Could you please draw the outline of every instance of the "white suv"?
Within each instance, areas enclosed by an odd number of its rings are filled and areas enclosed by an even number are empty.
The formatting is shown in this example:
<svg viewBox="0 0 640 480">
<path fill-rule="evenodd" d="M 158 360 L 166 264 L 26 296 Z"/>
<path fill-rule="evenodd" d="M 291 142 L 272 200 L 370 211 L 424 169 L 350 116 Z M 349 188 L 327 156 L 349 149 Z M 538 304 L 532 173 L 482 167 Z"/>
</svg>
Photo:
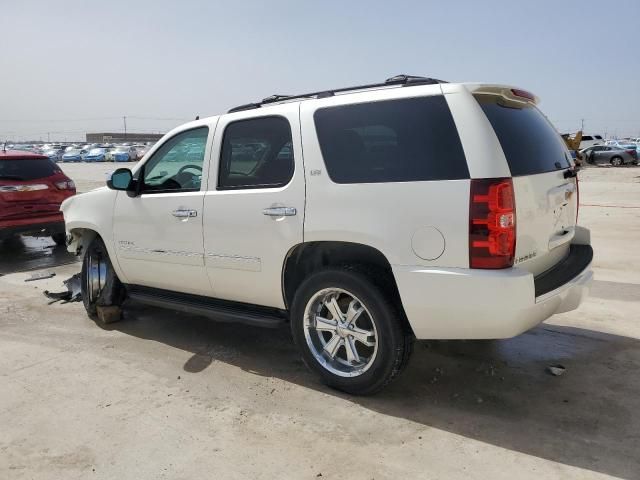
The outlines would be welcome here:
<svg viewBox="0 0 640 480">
<path fill-rule="evenodd" d="M 306 364 L 334 388 L 357 394 L 374 393 L 398 375 L 409 359 L 413 339 L 496 339 L 519 335 L 552 315 L 578 308 L 592 279 L 590 232 L 576 225 L 578 210 L 578 182 L 571 158 L 559 134 L 535 106 L 537 98 L 525 91 L 505 86 L 482 84 L 454 84 L 421 77 L 399 76 L 379 84 L 292 96 L 276 96 L 231 110 L 228 114 L 193 121 L 169 132 L 133 169 L 116 169 L 106 187 L 73 197 L 63 203 L 70 252 L 83 253 L 83 300 L 89 315 L 116 310 L 126 298 L 149 304 L 208 315 L 219 320 L 274 327 L 288 322 Z"/>
</svg>

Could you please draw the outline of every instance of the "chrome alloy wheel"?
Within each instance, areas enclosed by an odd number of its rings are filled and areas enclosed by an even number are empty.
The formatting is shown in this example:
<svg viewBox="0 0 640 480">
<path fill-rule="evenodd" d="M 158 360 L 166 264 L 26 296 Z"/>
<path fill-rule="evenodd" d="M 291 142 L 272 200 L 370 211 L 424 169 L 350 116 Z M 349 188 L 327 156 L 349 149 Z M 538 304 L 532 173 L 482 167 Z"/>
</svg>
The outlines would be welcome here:
<svg viewBox="0 0 640 480">
<path fill-rule="evenodd" d="M 89 301 L 92 303 L 96 301 L 100 294 L 106 283 L 107 271 L 107 265 L 103 256 L 91 251 L 87 252 L 88 257 L 89 256 L 87 264 L 86 289 L 89 295 Z"/>
<path fill-rule="evenodd" d="M 355 377 L 361 375 L 369 369 L 375 360 L 378 348 L 378 340 L 376 326 L 368 310 L 356 296 L 345 290 L 337 288 L 326 288 L 315 293 L 306 305 L 304 313 L 304 333 L 309 349 L 315 358 L 325 369 L 334 374 L 343 377 Z"/>
</svg>

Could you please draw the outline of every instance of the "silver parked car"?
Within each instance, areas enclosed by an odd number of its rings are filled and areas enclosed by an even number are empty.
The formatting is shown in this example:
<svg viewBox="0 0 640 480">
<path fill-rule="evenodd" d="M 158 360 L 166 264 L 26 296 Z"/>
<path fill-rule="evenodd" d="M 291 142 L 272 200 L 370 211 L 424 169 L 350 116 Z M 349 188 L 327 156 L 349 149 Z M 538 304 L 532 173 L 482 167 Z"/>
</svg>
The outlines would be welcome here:
<svg viewBox="0 0 640 480">
<path fill-rule="evenodd" d="M 626 164 L 637 164 L 638 160 L 637 151 L 634 149 L 627 149 L 612 145 L 598 145 L 583 149 L 580 152 L 587 163 L 594 164 L 610 164 L 614 166 L 618 166 Z"/>
</svg>

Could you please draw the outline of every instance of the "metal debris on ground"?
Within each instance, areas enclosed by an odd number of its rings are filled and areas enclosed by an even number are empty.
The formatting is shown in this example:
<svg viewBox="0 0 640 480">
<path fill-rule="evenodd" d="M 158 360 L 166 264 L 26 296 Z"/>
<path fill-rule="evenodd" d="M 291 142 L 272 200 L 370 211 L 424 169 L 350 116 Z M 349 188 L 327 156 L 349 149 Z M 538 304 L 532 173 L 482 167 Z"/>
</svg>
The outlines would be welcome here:
<svg viewBox="0 0 640 480">
<path fill-rule="evenodd" d="M 57 275 L 56 274 L 55 272 L 37 272 L 35 273 L 34 273 L 28 278 L 23 281 L 27 282 L 39 280 L 51 278 Z"/>
<path fill-rule="evenodd" d="M 547 372 L 554 376 L 560 376 L 565 373 L 566 369 L 563 365 L 558 364 L 556 365 L 551 365 L 546 368 Z"/>
<path fill-rule="evenodd" d="M 63 281 L 63 283 L 66 287 L 68 291 L 58 292 L 50 292 L 46 289 L 43 294 L 52 300 L 49 304 L 61 301 L 61 303 L 77 302 L 82 300 L 81 289 L 81 274 L 77 273 L 68 279 Z"/>
</svg>

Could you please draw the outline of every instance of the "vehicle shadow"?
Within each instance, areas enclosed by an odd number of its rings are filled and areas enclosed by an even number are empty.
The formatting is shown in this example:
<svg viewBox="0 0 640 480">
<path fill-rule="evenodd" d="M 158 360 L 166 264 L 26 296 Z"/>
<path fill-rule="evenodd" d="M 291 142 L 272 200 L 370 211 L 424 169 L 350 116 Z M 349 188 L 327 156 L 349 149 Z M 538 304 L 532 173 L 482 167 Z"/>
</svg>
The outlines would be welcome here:
<svg viewBox="0 0 640 480">
<path fill-rule="evenodd" d="M 50 237 L 34 237 L 26 236 L 16 236 L 0 241 L 0 275 L 8 274 L 20 271 L 28 271 L 37 269 L 48 268 L 71 263 L 77 262 L 79 258 L 67 251 L 65 246 L 57 246 Z"/>
<path fill-rule="evenodd" d="M 343 398 L 376 412 L 405 419 L 501 447 L 565 464 L 624 478 L 640 478 L 640 376 L 640 340 L 576 328 L 545 325 L 512 339 L 496 341 L 443 341 L 417 342 L 410 365 L 401 377 L 380 394 L 370 397 L 350 396 L 328 389 L 306 370 L 295 349 L 288 329 L 271 330 L 216 322 L 200 317 L 131 304 L 126 308 L 124 320 L 109 327 L 133 336 L 162 343 L 193 353 L 183 367 L 186 372 L 198 374 L 215 361 L 228 363 L 256 375 L 275 377 Z M 567 369 L 564 375 L 556 378 L 545 371 L 548 364 L 563 364 Z"/>
</svg>

